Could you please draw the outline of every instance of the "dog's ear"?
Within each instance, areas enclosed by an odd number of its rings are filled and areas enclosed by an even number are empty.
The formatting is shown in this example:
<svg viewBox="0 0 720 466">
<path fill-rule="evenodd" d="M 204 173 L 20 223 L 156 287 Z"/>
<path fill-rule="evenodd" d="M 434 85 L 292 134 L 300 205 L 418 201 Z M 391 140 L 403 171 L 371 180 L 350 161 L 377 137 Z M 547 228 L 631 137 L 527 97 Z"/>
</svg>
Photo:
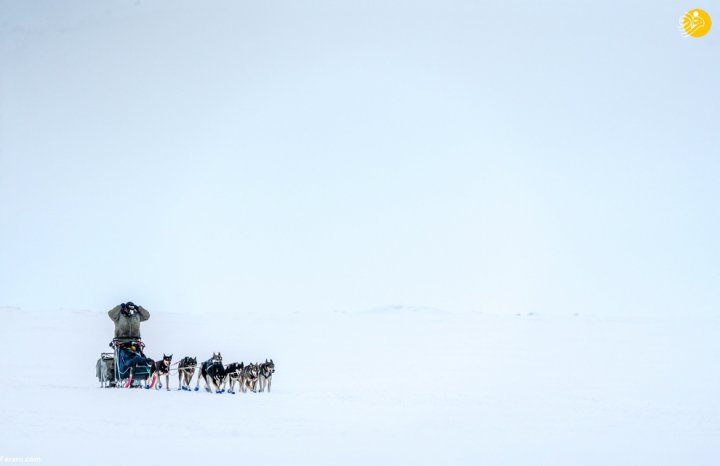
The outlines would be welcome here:
<svg viewBox="0 0 720 466">
<path fill-rule="evenodd" d="M 270 362 L 273 363 L 273 359 L 271 357 Z"/>
<path fill-rule="evenodd" d="M 268 359 L 266 357 L 265 363 L 268 363 Z"/>
<path fill-rule="evenodd" d="M 168 356 L 171 360 L 173 356 L 173 354 L 170 354 L 170 355 Z"/>
</svg>

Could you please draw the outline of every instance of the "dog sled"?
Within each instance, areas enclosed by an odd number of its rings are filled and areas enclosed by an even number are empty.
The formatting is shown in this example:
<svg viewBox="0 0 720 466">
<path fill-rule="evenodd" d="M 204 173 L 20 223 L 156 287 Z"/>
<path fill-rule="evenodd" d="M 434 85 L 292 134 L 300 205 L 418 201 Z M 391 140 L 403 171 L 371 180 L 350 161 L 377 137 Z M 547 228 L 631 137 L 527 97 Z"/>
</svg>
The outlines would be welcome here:
<svg viewBox="0 0 720 466">
<path fill-rule="evenodd" d="M 166 375 L 166 389 L 170 390 L 169 376 L 172 371 L 176 371 L 178 375 L 178 390 L 192 391 L 191 382 L 197 371 L 197 381 L 193 391 L 200 391 L 200 381 L 205 382 L 205 391 L 210 392 L 235 394 L 236 382 L 241 393 L 270 391 L 275 366 L 272 358 L 262 363 L 232 363 L 224 365 L 220 353 L 213 353 L 213 357 L 197 365 L 197 358 L 187 356 L 171 365 L 172 356 L 163 355 L 163 360 L 156 363 L 145 356 L 143 352 L 145 345 L 139 340 L 128 340 L 114 339 L 109 345 L 114 352 L 102 352 L 96 364 L 96 374 L 101 388 L 110 387 L 140 388 L 151 389 L 157 382 L 159 390 L 162 386 L 159 376 Z M 229 390 L 225 390 L 229 383 Z"/>
<path fill-rule="evenodd" d="M 144 355 L 143 350 L 145 345 L 139 340 L 131 341 L 115 339 L 108 345 L 115 350 L 111 353 L 101 353 L 100 358 L 97 362 L 96 367 L 96 375 L 101 384 L 101 387 L 142 387 L 151 374 L 151 361 Z"/>
</svg>

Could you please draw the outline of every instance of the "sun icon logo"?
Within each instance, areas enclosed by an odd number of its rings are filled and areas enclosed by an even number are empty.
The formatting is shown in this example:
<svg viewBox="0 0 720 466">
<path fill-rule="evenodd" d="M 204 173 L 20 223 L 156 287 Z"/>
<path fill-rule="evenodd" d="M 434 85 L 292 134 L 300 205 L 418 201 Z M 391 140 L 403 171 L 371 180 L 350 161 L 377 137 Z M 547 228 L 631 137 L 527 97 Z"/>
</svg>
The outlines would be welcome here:
<svg viewBox="0 0 720 466">
<path fill-rule="evenodd" d="M 712 24 L 711 18 L 707 12 L 701 9 L 693 9 L 684 14 L 680 19 L 680 29 L 684 37 L 701 37 L 705 35 L 710 31 Z"/>
</svg>

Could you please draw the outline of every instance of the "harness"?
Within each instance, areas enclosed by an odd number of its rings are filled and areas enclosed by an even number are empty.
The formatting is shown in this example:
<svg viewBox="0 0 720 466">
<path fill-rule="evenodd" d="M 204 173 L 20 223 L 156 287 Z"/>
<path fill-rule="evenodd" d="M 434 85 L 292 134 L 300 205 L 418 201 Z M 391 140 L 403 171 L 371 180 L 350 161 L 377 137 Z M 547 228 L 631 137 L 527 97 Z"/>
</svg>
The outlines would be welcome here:
<svg viewBox="0 0 720 466">
<path fill-rule="evenodd" d="M 171 365 L 178 365 L 178 370 L 191 369 L 189 368 L 195 369 L 197 365 L 192 365 L 191 359 L 187 358 L 183 358 L 183 359 Z"/>
<path fill-rule="evenodd" d="M 192 365 L 191 358 L 184 358 L 176 363 L 171 364 L 171 366 L 178 365 L 177 369 L 176 369 L 178 373 L 183 373 L 183 374 L 187 373 L 191 371 L 193 372 L 197 369 L 197 365 Z M 169 369 L 169 372 L 171 372 L 175 369 Z"/>
<path fill-rule="evenodd" d="M 165 364 L 165 359 L 162 360 L 158 361 L 157 361 L 155 369 L 157 372 L 163 375 L 171 373 L 170 372 L 171 364 L 169 363 Z"/>
<path fill-rule="evenodd" d="M 224 369 L 222 362 L 218 361 L 205 361 L 207 362 L 203 363 L 205 371 L 208 375 L 212 377 L 217 379 L 218 377 L 217 373 L 214 375 L 210 375 L 209 370 L 213 367 L 218 367 L 218 365 L 220 369 Z"/>
<path fill-rule="evenodd" d="M 255 375 L 253 374 L 251 369 L 249 368 L 252 366 L 246 366 L 246 367 L 243 371 L 243 372 L 248 380 L 253 381 L 257 380 L 259 374 L 257 375 Z"/>
<path fill-rule="evenodd" d="M 261 376 L 262 374 L 265 378 L 269 378 L 274 372 L 274 370 L 270 370 L 270 368 L 269 364 L 262 364 L 261 367 Z"/>
<path fill-rule="evenodd" d="M 236 364 L 233 370 L 229 369 L 231 365 L 225 366 L 226 375 L 231 379 L 235 379 L 239 378 L 242 374 L 242 370 L 238 370 L 240 366 Z"/>
</svg>

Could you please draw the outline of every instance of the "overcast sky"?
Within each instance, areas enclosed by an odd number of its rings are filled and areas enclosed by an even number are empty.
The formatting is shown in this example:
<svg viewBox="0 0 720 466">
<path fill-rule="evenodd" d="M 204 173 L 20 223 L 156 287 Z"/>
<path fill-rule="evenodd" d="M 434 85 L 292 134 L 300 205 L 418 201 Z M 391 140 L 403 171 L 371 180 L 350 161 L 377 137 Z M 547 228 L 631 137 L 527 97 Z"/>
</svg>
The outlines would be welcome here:
<svg viewBox="0 0 720 466">
<path fill-rule="evenodd" d="M 32 308 L 74 307 L 101 310 L 130 299 L 157 311 L 314 311 L 363 309 L 394 304 L 431 306 L 449 310 L 494 312 L 711 313 L 720 306 L 720 117 L 720 26 L 703 39 L 683 38 L 677 31 L 678 18 L 688 8 L 703 7 L 720 22 L 720 9 L 715 2 L 655 1 L 614 2 L 460 1 L 111 1 L 107 2 L 0 0 L 0 304 Z"/>
</svg>

